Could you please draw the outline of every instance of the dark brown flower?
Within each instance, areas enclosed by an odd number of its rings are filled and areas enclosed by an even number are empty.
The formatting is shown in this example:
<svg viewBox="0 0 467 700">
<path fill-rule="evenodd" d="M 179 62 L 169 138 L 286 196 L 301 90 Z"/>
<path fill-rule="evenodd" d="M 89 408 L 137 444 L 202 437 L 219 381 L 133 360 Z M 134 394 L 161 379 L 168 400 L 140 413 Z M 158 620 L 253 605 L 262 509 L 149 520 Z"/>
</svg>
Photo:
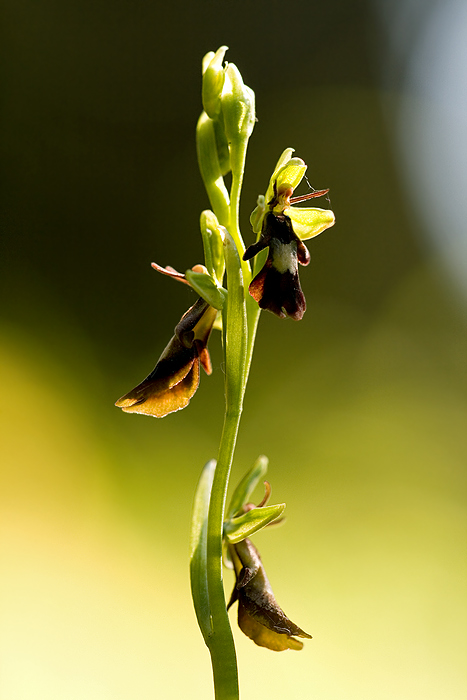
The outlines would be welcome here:
<svg viewBox="0 0 467 700">
<path fill-rule="evenodd" d="M 236 574 L 236 582 L 228 608 L 238 599 L 238 623 L 241 630 L 259 646 L 263 646 L 275 651 L 280 651 L 288 649 L 299 650 L 303 648 L 303 643 L 294 637 L 312 638 L 305 632 L 291 621 L 277 604 L 258 552 L 255 547 L 249 539 L 245 539 L 236 544 L 228 546 Z"/>
<path fill-rule="evenodd" d="M 300 284 L 298 272 L 298 264 L 308 265 L 310 261 L 309 251 L 293 230 L 291 219 L 286 214 L 269 211 L 264 218 L 260 238 L 245 251 L 243 259 L 249 260 L 265 248 L 269 248 L 268 256 L 264 266 L 251 282 L 249 288 L 250 293 L 262 309 L 267 309 L 282 318 L 289 316 L 295 320 L 300 320 L 304 315 L 306 308 L 306 302 Z"/>
<path fill-rule="evenodd" d="M 207 344 L 217 312 L 214 308 L 200 298 L 183 316 L 175 329 L 175 334 L 161 355 L 154 369 L 145 380 L 117 401 L 115 405 L 123 409 L 123 411 L 162 417 L 186 407 L 199 386 L 200 364 L 209 376 L 212 370 Z M 169 268 L 172 277 L 175 272 Z"/>
</svg>

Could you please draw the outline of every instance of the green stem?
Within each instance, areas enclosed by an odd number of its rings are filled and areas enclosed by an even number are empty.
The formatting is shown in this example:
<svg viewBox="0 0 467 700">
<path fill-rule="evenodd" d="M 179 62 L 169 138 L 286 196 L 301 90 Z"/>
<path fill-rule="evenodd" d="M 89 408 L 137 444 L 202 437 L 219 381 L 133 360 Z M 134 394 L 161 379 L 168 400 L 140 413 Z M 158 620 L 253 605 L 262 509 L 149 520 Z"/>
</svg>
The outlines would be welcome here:
<svg viewBox="0 0 467 700">
<path fill-rule="evenodd" d="M 222 572 L 222 539 L 225 504 L 229 478 L 243 405 L 245 386 L 244 378 L 246 362 L 247 338 L 247 323 L 242 273 L 239 255 L 233 238 L 227 232 L 225 243 L 225 255 L 228 289 L 227 303 L 224 312 L 225 342 L 224 340 L 226 410 L 216 469 L 212 487 L 207 528 L 207 584 L 211 616 L 212 630 L 207 643 L 211 653 L 216 700 L 237 700 L 239 696 L 235 647 L 226 608 Z"/>
<path fill-rule="evenodd" d="M 207 642 L 211 655 L 216 700 L 238 700 L 239 694 L 235 646 L 226 609 L 223 584 L 222 567 L 222 532 L 226 494 L 240 420 L 241 412 L 226 411 L 218 459 L 211 495 L 207 536 L 207 579 L 212 627 L 212 631 Z"/>
<path fill-rule="evenodd" d="M 229 231 L 235 243 L 239 255 L 243 278 L 243 281 L 246 291 L 251 280 L 251 270 L 249 262 L 243 260 L 243 255 L 245 251 L 245 245 L 239 228 L 240 198 L 241 190 L 243 182 L 243 176 L 248 142 L 244 140 L 237 144 L 232 144 L 231 151 L 232 173 L 232 182 L 230 196 L 230 222 Z"/>
<path fill-rule="evenodd" d="M 240 258 L 243 279 L 247 321 L 247 345 L 243 375 L 243 385 L 245 390 L 248 379 L 254 347 L 258 322 L 261 311 L 256 301 L 250 296 L 248 288 L 252 278 L 250 263 L 243 260 L 243 254 L 245 250 L 244 242 L 239 229 L 239 219 L 240 195 L 243 182 L 243 176 L 245 165 L 248 141 L 240 140 L 238 144 L 232 144 L 231 154 L 232 170 L 232 183 L 230 197 L 230 225 L 229 230 L 235 242 Z"/>
<path fill-rule="evenodd" d="M 216 700 L 238 700 L 239 694 L 236 653 L 225 602 L 222 565 L 222 540 L 225 505 L 229 479 L 243 406 L 243 401 L 251 359 L 259 311 L 251 305 L 252 300 L 248 294 L 248 286 L 251 280 L 251 265 L 242 259 L 245 248 L 239 226 L 239 207 L 248 138 L 231 143 L 232 186 L 230 194 L 228 231 L 225 242 L 225 257 L 228 292 L 227 302 L 223 315 L 224 333 L 226 410 L 217 463 L 212 486 L 207 524 L 206 545 L 207 587 L 211 625 L 206 641 L 211 654 Z"/>
</svg>

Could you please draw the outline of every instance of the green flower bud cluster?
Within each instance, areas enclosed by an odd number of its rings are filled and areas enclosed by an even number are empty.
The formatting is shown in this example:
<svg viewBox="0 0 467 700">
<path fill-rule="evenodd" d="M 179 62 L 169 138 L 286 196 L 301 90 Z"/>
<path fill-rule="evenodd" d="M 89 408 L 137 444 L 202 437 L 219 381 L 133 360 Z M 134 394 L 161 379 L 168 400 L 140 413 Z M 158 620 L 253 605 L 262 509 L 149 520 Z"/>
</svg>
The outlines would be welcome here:
<svg viewBox="0 0 467 700">
<path fill-rule="evenodd" d="M 227 47 L 222 45 L 217 52 L 210 52 L 203 58 L 203 72 L 202 95 L 204 110 L 200 117 L 197 127 L 197 148 L 200 171 L 214 212 L 220 223 L 228 228 L 230 223 L 230 197 L 223 179 L 226 174 L 231 171 L 234 178 L 241 182 L 243 171 L 246 146 L 255 124 L 255 100 L 253 91 L 244 84 L 241 74 L 233 63 L 222 65 Z"/>
</svg>

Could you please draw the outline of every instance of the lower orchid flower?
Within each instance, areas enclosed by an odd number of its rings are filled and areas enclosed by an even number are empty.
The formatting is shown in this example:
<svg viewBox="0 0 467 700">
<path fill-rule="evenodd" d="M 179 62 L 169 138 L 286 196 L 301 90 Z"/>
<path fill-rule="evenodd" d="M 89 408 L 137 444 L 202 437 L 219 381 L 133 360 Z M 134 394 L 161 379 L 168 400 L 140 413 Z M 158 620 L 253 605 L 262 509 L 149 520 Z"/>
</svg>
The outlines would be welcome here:
<svg viewBox="0 0 467 700">
<path fill-rule="evenodd" d="M 304 176 L 307 165 L 299 158 L 290 158 L 294 149 L 287 149 L 281 156 L 273 174 L 265 197 L 258 197 L 258 205 L 252 214 L 251 219 L 253 230 L 260 235 L 259 240 L 248 248 L 243 255 L 243 260 L 249 260 L 267 247 L 269 252 L 264 266 L 251 282 L 249 288 L 250 293 L 262 309 L 266 309 L 283 318 L 289 316 L 295 320 L 300 320 L 306 312 L 306 302 L 300 284 L 298 273 L 298 264 L 308 265 L 310 261 L 310 253 L 302 241 L 317 235 L 334 224 L 335 219 L 333 211 L 315 208 L 293 208 L 293 204 L 326 194 L 328 190 L 315 191 L 302 196 L 292 197 L 293 192 Z"/>
<path fill-rule="evenodd" d="M 229 552 L 234 565 L 236 576 L 236 583 L 229 602 L 228 609 L 237 599 L 239 604 L 238 611 L 238 623 L 241 630 L 258 645 L 277 651 L 282 651 L 288 649 L 299 650 L 303 648 L 303 643 L 294 637 L 311 638 L 309 634 L 305 632 L 289 619 L 278 605 L 276 601 L 259 554 L 257 550 L 250 540 L 247 538 L 237 543 L 229 546 Z"/>
<path fill-rule="evenodd" d="M 305 632 L 288 618 L 277 603 L 272 590 L 259 554 L 249 537 L 262 529 L 282 522 L 282 515 L 286 504 L 266 505 L 271 494 L 270 484 L 264 480 L 265 494 L 261 502 L 256 506 L 248 501 L 249 496 L 266 472 L 268 460 L 262 455 L 234 491 L 224 524 L 224 537 L 226 541 L 227 549 L 225 560 L 227 565 L 235 569 L 236 581 L 227 609 L 238 599 L 238 623 L 241 630 L 258 645 L 277 651 L 289 649 L 299 650 L 303 648 L 303 643 L 294 637 L 312 638 Z"/>
</svg>

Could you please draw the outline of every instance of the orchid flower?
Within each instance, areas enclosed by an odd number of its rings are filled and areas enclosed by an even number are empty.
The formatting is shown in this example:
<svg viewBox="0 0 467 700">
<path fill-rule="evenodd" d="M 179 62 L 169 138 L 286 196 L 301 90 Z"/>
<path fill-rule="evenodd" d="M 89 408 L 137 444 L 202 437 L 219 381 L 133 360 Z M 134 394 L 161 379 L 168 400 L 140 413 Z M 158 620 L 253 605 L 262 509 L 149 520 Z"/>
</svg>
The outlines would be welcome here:
<svg viewBox="0 0 467 700">
<path fill-rule="evenodd" d="M 200 297 L 183 316 L 175 328 L 174 335 L 162 353 L 153 371 L 137 386 L 118 400 L 115 405 L 123 409 L 123 411 L 148 415 L 156 417 L 162 417 L 186 407 L 199 386 L 200 374 L 200 365 L 209 376 L 212 370 L 207 344 L 218 310 Z M 152 262 L 154 269 L 177 280 L 192 286 L 186 275 L 178 272 L 170 267 L 163 268 Z M 207 270 L 203 265 L 196 265 L 190 273 L 207 277 Z"/>
<path fill-rule="evenodd" d="M 289 619 L 277 604 L 258 551 L 249 538 L 261 529 L 276 525 L 281 522 L 285 504 L 266 505 L 271 494 L 270 482 L 264 481 L 265 493 L 261 502 L 257 506 L 247 501 L 250 495 L 267 470 L 268 461 L 266 457 L 261 456 L 239 484 L 233 494 L 224 525 L 224 536 L 227 547 L 225 560 L 227 565 L 235 569 L 236 581 L 227 609 L 238 599 L 238 623 L 241 630 L 258 645 L 277 651 L 289 649 L 300 650 L 304 644 L 294 637 L 312 638 L 305 632 Z"/>
<path fill-rule="evenodd" d="M 238 623 L 241 630 L 259 646 L 263 646 L 275 651 L 282 651 L 288 649 L 299 650 L 303 648 L 303 643 L 294 637 L 311 638 L 309 634 L 305 632 L 288 618 L 277 603 L 273 593 L 258 551 L 251 541 L 247 538 L 229 547 L 229 551 L 234 565 L 236 576 L 236 583 L 228 607 L 238 600 Z"/>
<path fill-rule="evenodd" d="M 267 247 L 269 251 L 263 267 L 249 285 L 250 294 L 258 303 L 261 308 L 269 310 L 282 318 L 288 316 L 299 321 L 306 311 L 306 302 L 300 284 L 298 273 L 298 264 L 308 265 L 310 261 L 310 254 L 303 241 L 315 236 L 333 225 L 335 221 L 333 211 L 324 209 L 293 207 L 297 203 L 327 194 L 328 190 L 320 190 L 292 198 L 293 190 L 299 185 L 305 174 L 307 167 L 301 158 L 292 158 L 293 149 L 286 149 L 279 160 L 272 176 L 265 196 L 259 195 L 258 204 L 250 218 L 254 233 L 260 234 L 258 241 L 247 248 L 243 256 L 243 260 L 249 260 Z"/>
</svg>

